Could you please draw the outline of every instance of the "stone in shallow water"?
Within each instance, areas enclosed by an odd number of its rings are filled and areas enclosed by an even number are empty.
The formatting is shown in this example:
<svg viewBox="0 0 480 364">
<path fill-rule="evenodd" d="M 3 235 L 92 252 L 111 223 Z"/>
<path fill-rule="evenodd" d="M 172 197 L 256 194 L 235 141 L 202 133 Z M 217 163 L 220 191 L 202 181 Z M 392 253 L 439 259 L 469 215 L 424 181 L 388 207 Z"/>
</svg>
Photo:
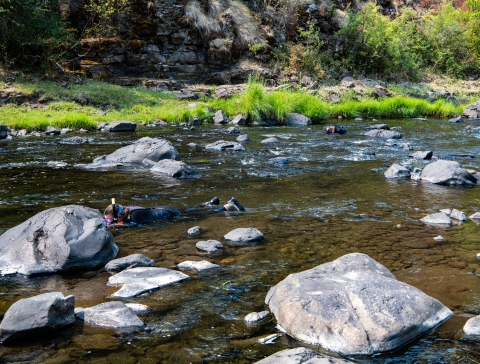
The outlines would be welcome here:
<svg viewBox="0 0 480 364">
<path fill-rule="evenodd" d="M 465 324 L 463 328 L 464 333 L 468 335 L 476 335 L 476 336 L 480 335 L 480 315 L 469 319 Z"/>
<path fill-rule="evenodd" d="M 260 241 L 264 239 L 264 235 L 257 229 L 253 228 L 238 228 L 228 233 L 224 236 L 225 239 L 234 242 L 255 242 Z"/>
<path fill-rule="evenodd" d="M 310 349 L 302 347 L 291 349 L 285 349 L 255 363 L 258 364 L 342 364 L 355 363 L 344 359 L 336 358 L 318 353 Z"/>
<path fill-rule="evenodd" d="M 132 309 L 127 306 L 122 302 L 118 301 L 114 301 L 112 302 L 107 302 L 85 309 L 77 314 L 77 318 L 84 321 L 84 323 L 88 325 L 119 329 L 143 328 L 144 326 L 143 322 L 139 319 Z"/>
<path fill-rule="evenodd" d="M 275 144 L 279 143 L 279 140 L 278 139 L 274 137 L 270 137 L 270 138 L 265 139 L 260 142 L 263 144 Z"/>
<path fill-rule="evenodd" d="M 193 227 L 188 229 L 187 232 L 189 236 L 193 236 L 192 237 L 200 234 L 202 230 L 200 226 L 195 226 Z"/>
<path fill-rule="evenodd" d="M 121 289 L 110 296 L 116 298 L 124 298 L 133 297 L 145 292 L 151 291 L 157 289 L 188 279 L 188 276 L 180 272 L 164 268 L 142 267 L 127 269 L 109 278 L 107 285 L 112 286 L 122 285 Z"/>
<path fill-rule="evenodd" d="M 71 296 L 64 297 L 62 293 L 58 292 L 51 292 L 38 295 L 33 297 L 21 299 L 14 303 L 6 312 L 0 325 L 0 342 L 4 343 L 22 339 L 28 336 L 52 332 L 66 326 L 73 324 L 75 320 L 74 311 L 75 297 Z"/>
<path fill-rule="evenodd" d="M 199 250 L 209 253 L 216 253 L 220 250 L 218 249 L 223 249 L 223 244 L 218 241 L 214 240 L 209 240 L 205 241 L 201 241 L 197 242 L 196 247 Z"/>
<path fill-rule="evenodd" d="M 210 269 L 220 268 L 220 266 L 204 260 L 202 261 L 186 261 L 178 264 L 177 267 L 182 270 L 187 270 L 202 271 Z"/>
<path fill-rule="evenodd" d="M 213 143 L 208 144 L 205 146 L 205 150 L 209 151 L 218 152 L 231 152 L 244 151 L 245 149 L 242 145 L 236 142 L 229 142 L 221 140 L 220 140 Z"/>
<path fill-rule="evenodd" d="M 384 174 L 385 178 L 390 179 L 409 179 L 411 175 L 411 174 L 410 170 L 398 164 L 393 164 L 392 166 L 388 168 L 386 172 Z"/>
<path fill-rule="evenodd" d="M 426 224 L 441 225 L 450 226 L 452 222 L 449 216 L 443 212 L 438 212 L 440 213 L 436 213 L 428 215 L 421 219 L 419 220 L 422 222 Z"/>
<path fill-rule="evenodd" d="M 477 179 L 465 169 L 462 165 L 455 161 L 443 160 L 439 160 L 429 164 L 422 170 L 421 177 L 422 181 L 430 182 L 435 184 L 450 185 L 471 186 L 476 185 Z"/>
<path fill-rule="evenodd" d="M 237 137 L 236 141 L 239 142 L 245 142 L 250 141 L 250 139 L 248 135 L 249 134 L 241 134 L 241 135 Z"/>
<path fill-rule="evenodd" d="M 393 130 L 374 129 L 369 131 L 364 135 L 366 136 L 378 138 L 387 139 L 400 139 L 402 138 L 402 134 L 398 132 Z"/>
<path fill-rule="evenodd" d="M 263 321 L 264 320 L 270 315 L 270 312 L 268 311 L 262 311 L 260 312 L 252 312 L 245 316 L 244 320 L 246 324 L 250 324 L 251 325 L 256 324 Z"/>
<path fill-rule="evenodd" d="M 463 222 L 467 220 L 466 214 L 463 212 L 456 209 L 452 209 L 450 216 L 450 217 L 459 221 Z"/>
<path fill-rule="evenodd" d="M 154 261 L 151 259 L 141 254 L 131 254 L 131 255 L 113 260 L 109 262 L 105 266 L 105 270 L 113 272 L 118 272 L 126 269 L 138 267 L 150 267 L 154 266 Z"/>
<path fill-rule="evenodd" d="M 270 289 L 265 301 L 276 318 L 279 325 L 285 329 L 287 333 L 297 339 L 313 345 L 318 345 L 342 355 L 371 355 L 397 349 L 431 330 L 453 315 L 451 311 L 438 301 L 410 285 L 400 282 L 383 266 L 364 254 L 354 253 L 344 256 L 332 262 L 320 265 L 312 269 L 291 275 Z"/>
<path fill-rule="evenodd" d="M 150 168 L 150 172 L 160 174 L 164 174 L 174 178 L 187 178 L 195 175 L 194 169 L 189 166 L 185 163 L 181 161 L 167 159 L 161 160 L 157 162 Z"/>
<path fill-rule="evenodd" d="M 134 313 L 138 315 L 142 315 L 147 313 L 150 312 L 150 307 L 147 306 L 142 304 L 134 303 L 126 303 L 125 305 L 131 309 L 132 309 Z"/>
</svg>

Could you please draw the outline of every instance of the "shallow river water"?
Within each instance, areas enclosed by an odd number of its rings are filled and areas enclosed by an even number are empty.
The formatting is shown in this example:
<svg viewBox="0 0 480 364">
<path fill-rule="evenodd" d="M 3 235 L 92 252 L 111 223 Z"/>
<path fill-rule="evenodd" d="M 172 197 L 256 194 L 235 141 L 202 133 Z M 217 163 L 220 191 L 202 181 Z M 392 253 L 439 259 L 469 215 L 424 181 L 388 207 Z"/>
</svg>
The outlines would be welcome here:
<svg viewBox="0 0 480 364">
<path fill-rule="evenodd" d="M 220 265 L 223 269 L 199 275 L 186 272 L 193 279 L 124 302 L 142 303 L 151 307 L 149 314 L 141 316 L 148 329 L 138 332 L 119 332 L 77 324 L 55 336 L 0 347 L 0 362 L 91 363 L 251 363 L 283 349 L 303 345 L 285 335 L 268 345 L 258 343 L 258 339 L 278 332 L 274 319 L 263 326 L 247 327 L 242 320 L 249 312 L 265 310 L 264 299 L 269 289 L 289 274 L 305 270 L 352 252 L 365 253 L 385 266 L 399 279 L 438 299 L 455 313 L 454 317 L 432 332 L 396 352 L 374 357 L 352 358 L 359 363 L 480 363 L 479 344 L 463 336 L 462 327 L 468 318 L 480 313 L 480 266 L 476 256 L 480 249 L 479 227 L 473 221 L 447 229 L 425 226 L 419 219 L 440 209 L 457 208 L 469 215 L 480 210 L 480 187 L 467 188 L 447 187 L 412 181 L 391 182 L 385 179 L 383 173 L 393 163 L 410 163 L 421 168 L 426 162 L 411 160 L 409 152 L 394 144 L 408 143 L 416 150 L 433 150 L 434 158 L 453 159 L 472 169 L 480 170 L 480 134 L 464 130 L 466 124 L 451 124 L 444 120 L 406 120 L 381 120 L 399 128 L 404 138 L 395 142 L 366 138 L 363 134 L 372 121 L 343 121 L 349 133 L 341 136 L 325 135 L 322 124 L 304 128 L 274 127 L 242 127 L 251 136 L 244 152 L 223 154 L 188 148 L 187 144 L 193 141 L 202 145 L 221 139 L 234 141 L 236 136 L 226 135 L 225 128 L 207 125 L 191 130 L 182 127 L 140 128 L 133 134 L 93 133 L 81 135 L 92 139 L 87 145 L 62 145 L 57 141 L 73 135 L 23 138 L 0 142 L 0 234 L 45 209 L 70 204 L 79 204 L 103 211 L 113 196 L 119 204 L 148 206 L 169 205 L 181 209 L 209 200 L 216 195 L 224 202 L 234 195 L 246 208 L 246 212 L 235 215 L 219 214 L 181 218 L 149 226 L 111 230 L 122 255 L 141 253 L 153 259 L 157 267 L 175 268 L 180 261 L 205 259 Z M 175 145 L 182 159 L 197 171 L 198 178 L 177 180 L 153 174 L 142 168 L 120 168 L 116 170 L 88 171 L 71 167 L 78 163 L 89 163 L 97 156 L 109 153 L 144 136 L 164 137 Z M 53 291 L 75 296 L 77 307 L 88 307 L 107 301 L 116 288 L 105 286 L 110 273 L 100 270 L 34 278 L 8 277 L 0 280 L 0 316 L 18 299 Z M 222 236 L 238 227 L 255 227 L 265 235 L 265 241 L 255 246 L 241 247 L 228 245 Z M 220 254 L 207 256 L 200 254 L 195 247 L 197 240 L 220 240 L 226 246 Z M 291 163 L 286 166 L 269 165 L 267 160 L 279 156 L 287 157 Z M 47 161 L 65 161 L 72 166 L 65 169 L 48 168 Z M 186 230 L 197 225 L 204 229 L 200 237 L 189 238 Z M 269 136 L 278 137 L 280 144 L 268 145 L 259 142 Z M 433 238 L 441 234 L 446 240 L 438 243 Z"/>
</svg>

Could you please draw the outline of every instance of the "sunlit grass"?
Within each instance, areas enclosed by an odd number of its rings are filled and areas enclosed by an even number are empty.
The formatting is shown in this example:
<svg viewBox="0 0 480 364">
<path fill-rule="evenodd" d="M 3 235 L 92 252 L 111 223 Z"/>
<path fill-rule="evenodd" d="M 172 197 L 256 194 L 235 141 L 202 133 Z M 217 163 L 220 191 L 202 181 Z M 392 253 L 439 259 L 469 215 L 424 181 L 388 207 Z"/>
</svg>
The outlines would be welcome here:
<svg viewBox="0 0 480 364">
<path fill-rule="evenodd" d="M 191 105 L 193 101 L 177 100 L 173 93 L 149 90 L 142 88 L 128 88 L 86 79 L 82 85 L 71 85 L 70 89 L 63 88 L 51 81 L 28 82 L 23 80 L 14 86 L 24 94 L 32 94 L 38 92 L 50 99 L 50 103 L 33 108 L 27 106 L 7 105 L 0 107 L 0 121 L 13 129 L 43 130 L 50 125 L 60 128 L 83 129 L 95 128 L 99 123 L 120 120 L 129 120 L 139 123 L 152 123 L 159 119 L 172 123 L 188 122 L 195 116 L 206 122 L 212 121 L 213 116 L 212 111 L 223 110 L 226 115 L 231 118 L 241 112 L 252 120 L 275 120 L 280 124 L 285 123 L 287 114 L 293 112 L 303 114 L 311 118 L 314 123 L 318 123 L 327 118 L 341 116 L 345 118 L 365 117 L 388 118 L 432 117 L 449 117 L 461 114 L 465 105 L 456 105 L 443 99 L 432 102 L 426 100 L 401 96 L 379 99 L 366 98 L 360 101 L 351 99 L 335 104 L 329 104 L 316 95 L 292 90 L 280 90 L 269 92 L 259 81 L 249 80 L 245 92 L 227 99 L 204 99 L 195 101 L 195 105 Z M 78 94 L 84 95 L 90 102 L 83 106 L 73 101 Z"/>
</svg>

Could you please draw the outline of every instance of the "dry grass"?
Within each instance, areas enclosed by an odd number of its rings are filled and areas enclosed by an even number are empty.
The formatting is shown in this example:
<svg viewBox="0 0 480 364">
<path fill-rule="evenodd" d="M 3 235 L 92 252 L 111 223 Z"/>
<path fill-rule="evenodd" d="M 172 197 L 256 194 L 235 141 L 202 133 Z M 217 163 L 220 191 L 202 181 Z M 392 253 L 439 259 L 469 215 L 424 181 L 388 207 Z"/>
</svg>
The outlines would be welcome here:
<svg viewBox="0 0 480 364">
<path fill-rule="evenodd" d="M 236 35 L 235 42 L 237 45 L 245 47 L 249 44 L 261 43 L 264 39 L 261 35 L 260 31 L 256 24 L 254 19 L 250 11 L 246 5 L 239 1 L 233 0 L 227 0 L 229 7 L 229 11 L 232 17 L 234 28 Z"/>
<path fill-rule="evenodd" d="M 213 37 L 216 35 L 221 33 L 222 29 L 221 25 L 216 18 L 211 16 L 207 16 L 204 12 L 200 4 L 197 0 L 190 0 L 185 6 L 185 12 L 186 16 L 190 18 L 193 23 L 193 27 L 199 31 L 203 35 L 208 39 Z"/>
</svg>

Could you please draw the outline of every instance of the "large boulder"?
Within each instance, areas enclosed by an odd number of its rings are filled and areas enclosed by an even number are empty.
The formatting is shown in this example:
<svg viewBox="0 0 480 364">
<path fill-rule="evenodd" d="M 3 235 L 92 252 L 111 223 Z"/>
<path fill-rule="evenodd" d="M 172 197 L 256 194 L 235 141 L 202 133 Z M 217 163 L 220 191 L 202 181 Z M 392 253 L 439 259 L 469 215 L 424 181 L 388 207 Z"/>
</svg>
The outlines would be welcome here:
<svg viewBox="0 0 480 364">
<path fill-rule="evenodd" d="M 111 234 L 107 229 L 103 216 L 98 210 L 76 205 L 69 205 L 43 211 L 24 222 L 6 231 L 0 238 L 0 275 L 19 273 L 29 275 L 51 273 L 79 270 L 87 270 L 103 266 L 117 255 L 118 249 Z"/>
<path fill-rule="evenodd" d="M 69 296 L 65 297 L 59 292 L 51 292 L 42 294 L 29 298 L 21 299 L 13 304 L 6 312 L 0 326 L 0 342 L 5 343 L 25 338 L 25 337 L 49 333 L 74 323 L 75 319 L 74 312 L 74 306 L 75 300 L 74 296 Z"/>
<path fill-rule="evenodd" d="M 292 126 L 307 126 L 312 124 L 312 120 L 308 117 L 302 114 L 296 113 L 288 113 L 286 119 L 286 121 L 287 125 Z"/>
<path fill-rule="evenodd" d="M 173 160 L 169 159 L 165 159 L 157 162 L 150 168 L 150 172 L 160 174 L 164 174 L 174 178 L 188 178 L 195 175 L 195 170 L 187 165 L 187 164 L 181 161 Z"/>
<path fill-rule="evenodd" d="M 345 355 L 370 355 L 394 350 L 426 333 L 453 315 L 451 311 L 438 301 L 410 285 L 400 282 L 383 266 L 364 254 L 354 253 L 343 256 L 332 262 L 320 265 L 312 269 L 291 275 L 270 289 L 265 300 L 280 326 L 290 335 L 297 339 L 313 345 L 321 345 L 326 349 Z"/>
<path fill-rule="evenodd" d="M 439 160 L 427 165 L 423 170 L 420 177 L 422 181 L 426 181 L 437 184 L 448 185 L 474 186 L 478 180 L 459 163 L 455 161 L 443 160 Z"/>
<path fill-rule="evenodd" d="M 177 271 L 164 268 L 144 267 L 139 267 L 125 270 L 109 278 L 108 283 L 109 286 L 122 286 L 118 291 L 111 295 L 111 297 L 118 298 L 124 298 L 133 297 L 146 292 L 155 290 L 190 278 L 189 276 Z"/>
<path fill-rule="evenodd" d="M 303 347 L 299 347 L 292 349 L 287 349 L 280 351 L 261 360 L 256 362 L 256 364 L 343 364 L 354 363 L 344 359 L 336 358 L 322 354 L 316 352 L 310 349 Z"/>
<path fill-rule="evenodd" d="M 387 139 L 400 139 L 402 138 L 402 134 L 394 130 L 374 129 L 371 130 L 365 133 L 365 136 L 380 138 Z"/>
<path fill-rule="evenodd" d="M 139 329 L 144 327 L 143 322 L 138 318 L 133 309 L 127 306 L 123 302 L 117 301 L 110 302 L 106 302 L 89 308 L 86 308 L 77 313 L 77 318 L 88 325 L 112 328 L 120 330 L 129 329 Z"/>
<path fill-rule="evenodd" d="M 180 159 L 178 152 L 170 142 L 161 138 L 156 138 L 144 137 L 132 144 L 118 149 L 113 153 L 95 158 L 91 164 L 85 166 L 89 168 L 102 167 L 106 165 L 140 164 L 146 159 L 155 162 L 165 159 L 178 160 Z"/>
<path fill-rule="evenodd" d="M 232 152 L 240 151 L 244 151 L 245 149 L 242 145 L 236 142 L 231 142 L 220 140 L 213 143 L 208 144 L 205 146 L 205 150 L 210 151 L 217 152 L 221 152 L 234 151 Z"/>
<path fill-rule="evenodd" d="M 480 119 L 480 100 L 479 100 L 473 104 L 468 106 L 463 110 L 462 117 L 469 119 Z"/>
</svg>

